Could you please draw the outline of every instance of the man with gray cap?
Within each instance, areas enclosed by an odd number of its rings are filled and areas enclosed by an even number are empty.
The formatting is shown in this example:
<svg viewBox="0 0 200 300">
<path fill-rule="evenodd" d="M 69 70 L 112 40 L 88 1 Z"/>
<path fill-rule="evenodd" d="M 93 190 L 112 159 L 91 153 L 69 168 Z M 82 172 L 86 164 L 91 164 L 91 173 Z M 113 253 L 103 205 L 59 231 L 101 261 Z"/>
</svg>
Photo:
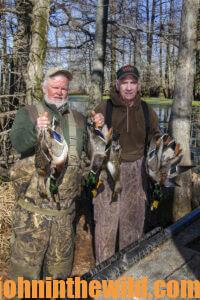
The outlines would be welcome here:
<svg viewBox="0 0 200 300">
<path fill-rule="evenodd" d="M 155 112 L 140 98 L 140 89 L 141 87 L 138 69 L 131 65 L 125 65 L 118 70 L 115 89 L 111 91 L 110 100 L 99 105 L 95 110 L 96 113 L 100 113 L 105 117 L 105 122 L 109 128 L 112 127 L 115 134 L 119 135 L 119 141 L 122 150 L 121 155 L 120 177 L 121 187 L 121 191 L 116 201 L 112 201 L 112 191 L 110 182 L 104 182 L 104 189 L 100 188 L 97 197 L 93 199 L 94 208 L 95 230 L 95 247 L 96 263 L 98 264 L 111 256 L 115 253 L 117 232 L 119 233 L 119 248 L 120 250 L 140 238 L 143 233 L 145 214 L 145 208 L 146 196 L 143 184 L 144 174 L 143 165 L 146 141 L 146 126 L 144 110 L 148 111 L 149 121 L 150 126 L 148 134 L 148 139 L 159 131 L 158 119 Z"/>
<path fill-rule="evenodd" d="M 84 149 L 84 141 L 86 121 L 83 115 L 76 111 L 69 108 L 68 101 L 68 97 L 69 83 L 72 79 L 72 74 L 68 71 L 61 67 L 48 69 L 42 86 L 45 100 L 41 103 L 36 103 L 32 105 L 27 105 L 19 110 L 12 127 L 10 136 L 13 147 L 21 154 L 22 160 L 18 162 L 20 167 L 16 173 L 20 174 L 20 168 L 23 169 L 23 164 L 28 166 L 29 162 L 34 169 L 30 179 L 23 190 L 19 195 L 14 212 L 14 219 L 13 223 L 14 237 L 10 262 L 9 277 L 16 281 L 19 276 L 29 280 L 50 277 L 58 279 L 65 279 L 71 274 L 72 268 L 74 248 L 74 235 L 72 223 L 74 218 L 75 206 L 75 200 L 80 195 L 81 181 L 81 159 Z M 102 119 L 96 115 L 96 126 L 102 126 Z"/>
</svg>

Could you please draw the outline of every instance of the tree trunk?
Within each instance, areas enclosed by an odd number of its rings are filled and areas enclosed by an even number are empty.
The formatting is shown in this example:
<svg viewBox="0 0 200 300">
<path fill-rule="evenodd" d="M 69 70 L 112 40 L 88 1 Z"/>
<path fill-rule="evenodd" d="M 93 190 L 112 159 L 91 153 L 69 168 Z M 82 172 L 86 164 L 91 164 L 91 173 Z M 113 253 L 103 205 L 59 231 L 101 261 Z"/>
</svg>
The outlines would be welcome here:
<svg viewBox="0 0 200 300">
<path fill-rule="evenodd" d="M 135 39 L 134 56 L 134 64 L 140 71 L 141 69 L 141 51 L 140 38 L 140 34 L 138 30 L 135 33 Z M 140 0 L 136 0 L 135 17 L 135 27 L 138 28 L 139 18 L 139 6 Z"/>
<path fill-rule="evenodd" d="M 166 49 L 166 54 L 165 69 L 165 97 L 167 98 L 171 98 L 169 86 L 170 86 L 169 80 L 170 66 L 170 47 L 169 42 L 167 42 Z"/>
<path fill-rule="evenodd" d="M 162 38 L 163 30 L 163 13 L 162 4 L 162 0 L 160 0 L 160 45 L 159 62 L 159 66 L 160 80 L 159 97 L 163 97 L 164 96 L 163 85 L 163 36 Z"/>
<path fill-rule="evenodd" d="M 125 56 L 126 50 L 126 40 L 124 36 L 122 38 L 122 65 L 126 64 L 125 63 L 125 59 L 127 57 Z"/>
<path fill-rule="evenodd" d="M 172 45 L 170 45 L 170 50 L 169 65 L 170 69 L 169 70 L 169 84 L 170 98 L 173 98 L 174 94 L 174 93 L 175 76 L 174 75 L 176 70 L 175 61 L 175 50 L 174 41 L 174 37 L 173 34 L 171 38 L 169 38 L 172 43 Z M 169 33 L 172 34 L 175 32 L 175 15 L 174 0 L 170 0 L 170 20 L 169 29 Z"/>
<path fill-rule="evenodd" d="M 149 49 L 148 56 L 147 55 L 148 59 L 148 63 L 151 67 L 152 60 L 152 56 L 153 44 L 153 35 L 155 24 L 156 8 L 156 0 L 153 0 L 152 5 L 152 12 L 151 19 L 150 34 L 147 48 Z"/>
<path fill-rule="evenodd" d="M 153 0 L 152 3 L 152 11 L 151 18 L 151 22 L 149 25 L 149 0 L 147 0 L 146 5 L 147 25 L 147 70 L 146 83 L 146 87 L 147 95 L 150 95 L 150 88 L 151 70 L 152 57 L 153 43 L 153 34 L 155 23 L 155 18 L 156 4 L 156 0 Z"/>
<path fill-rule="evenodd" d="M 49 12 L 50 0 L 32 0 L 33 7 L 32 16 L 31 15 L 32 21 L 31 31 L 32 35 L 32 41 L 30 50 L 29 59 L 27 70 L 27 78 L 26 85 L 27 89 L 26 96 L 26 101 L 29 105 L 35 100 L 41 100 L 42 98 L 41 82 L 43 78 L 43 66 L 45 58 L 47 45 L 47 32 L 48 28 Z"/>
<path fill-rule="evenodd" d="M 194 77 L 195 69 L 195 49 L 196 33 L 197 17 L 196 0 L 184 0 L 183 5 L 181 21 L 181 29 L 179 47 L 179 51 L 178 64 L 175 82 L 174 103 L 173 101 L 172 110 L 170 118 L 169 130 L 172 135 L 181 146 L 183 153 L 183 158 L 181 164 L 185 166 L 191 165 L 190 148 L 190 121 L 192 106 Z M 177 183 L 182 187 L 176 187 L 174 191 L 173 212 L 174 221 L 178 220 L 178 219 L 191 211 L 191 181 L 190 170 L 180 176 Z"/>
<path fill-rule="evenodd" d="M 150 49 L 149 51 L 150 31 L 150 24 L 149 7 L 149 0 L 146 0 L 146 33 L 147 31 L 146 38 L 147 42 L 146 47 L 146 54 L 147 64 L 146 68 L 145 85 L 145 95 L 149 95 L 149 89 L 150 85 L 149 84 L 150 74 L 149 57 Z"/>
<path fill-rule="evenodd" d="M 170 0 L 170 10 L 168 24 L 168 31 L 169 35 L 166 47 L 166 58 L 165 77 L 165 93 L 167 98 L 173 98 L 174 82 L 174 75 L 175 67 L 173 63 L 174 59 L 173 54 L 174 56 L 174 48 L 171 53 L 171 44 L 172 40 L 171 35 L 174 31 L 175 22 L 174 17 L 174 0 Z"/>
<path fill-rule="evenodd" d="M 90 102 L 89 105 L 89 109 L 92 109 L 98 104 L 102 101 L 103 87 L 104 70 L 105 58 L 106 44 L 107 28 L 108 10 L 109 4 L 109 0 L 98 0 L 97 8 L 96 23 L 96 35 L 94 53 L 93 65 L 92 72 L 91 81 L 91 85 L 89 93 Z"/>
<path fill-rule="evenodd" d="M 2 12 L 0 17 L 1 21 L 1 26 L 2 30 L 1 34 L 2 46 L 2 55 L 1 60 L 2 58 L 1 75 L 1 94 L 6 95 L 4 94 L 8 94 L 9 88 L 9 82 L 8 61 L 7 42 L 7 31 L 6 26 L 7 28 L 6 21 L 6 16 L 5 12 Z M 10 108 L 8 106 L 6 107 L 4 103 L 4 106 L 6 110 Z M 3 0 L 2 2 L 2 6 L 3 8 L 5 4 Z"/>
<path fill-rule="evenodd" d="M 116 48 L 117 44 L 116 37 L 116 33 L 117 29 L 115 25 L 113 23 L 111 26 L 111 87 L 112 89 L 115 85 L 116 77 Z M 110 10 L 113 22 L 114 21 L 116 21 L 116 11 L 117 7 L 116 6 L 116 2 L 115 0 L 111 0 Z"/>
<path fill-rule="evenodd" d="M 16 93 L 25 92 L 26 86 L 27 71 L 27 67 L 29 56 L 30 49 L 31 29 L 31 15 L 33 6 L 30 2 L 26 2 L 22 0 L 16 0 L 16 9 L 18 13 L 17 26 L 17 31 L 13 39 L 13 57 L 11 65 L 12 70 L 11 75 L 10 94 L 14 95 Z M 18 105 L 18 99 L 13 98 L 13 106 Z"/>
<path fill-rule="evenodd" d="M 197 43 L 196 60 L 196 69 L 195 82 L 194 91 L 195 99 L 200 100 L 200 9 L 199 7 L 198 14 L 197 31 Z"/>
<path fill-rule="evenodd" d="M 170 98 L 174 99 L 172 98 L 174 98 L 174 93 L 175 77 L 176 67 L 175 60 L 176 62 L 175 55 L 175 48 L 176 47 L 172 46 L 172 50 L 171 51 L 169 65 L 170 63 L 169 78 L 169 82 Z"/>
</svg>

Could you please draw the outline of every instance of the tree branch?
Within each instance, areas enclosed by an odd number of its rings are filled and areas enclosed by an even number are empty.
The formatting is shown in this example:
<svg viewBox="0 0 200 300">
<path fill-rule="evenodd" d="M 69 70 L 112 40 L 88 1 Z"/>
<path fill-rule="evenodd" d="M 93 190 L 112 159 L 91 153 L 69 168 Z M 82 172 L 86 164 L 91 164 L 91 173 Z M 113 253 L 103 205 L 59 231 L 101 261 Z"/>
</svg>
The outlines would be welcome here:
<svg viewBox="0 0 200 300">
<path fill-rule="evenodd" d="M 176 36 L 178 37 L 180 35 L 177 33 L 165 33 L 161 35 L 160 33 L 161 32 L 149 31 L 142 28 L 137 27 L 136 29 L 136 27 L 132 27 L 125 24 L 118 24 L 117 22 L 113 21 L 113 22 L 115 25 L 116 26 L 121 30 L 125 32 L 122 28 L 124 27 L 125 28 L 129 30 L 129 31 L 133 31 L 137 32 L 136 31 L 148 34 L 150 33 L 159 37 L 161 37 L 162 36 L 163 38 L 166 42 L 171 44 L 177 47 L 178 49 L 179 45 L 177 40 L 177 44 L 175 41 L 172 41 L 168 38 Z"/>
</svg>

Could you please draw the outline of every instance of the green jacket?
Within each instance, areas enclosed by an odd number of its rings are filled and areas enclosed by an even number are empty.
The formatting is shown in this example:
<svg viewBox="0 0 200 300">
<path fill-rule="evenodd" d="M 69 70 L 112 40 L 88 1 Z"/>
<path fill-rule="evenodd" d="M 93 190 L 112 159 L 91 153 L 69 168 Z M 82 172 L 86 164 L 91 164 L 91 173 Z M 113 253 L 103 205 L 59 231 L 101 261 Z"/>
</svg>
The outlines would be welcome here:
<svg viewBox="0 0 200 300">
<path fill-rule="evenodd" d="M 37 138 L 37 134 L 35 126 L 36 124 L 36 120 L 33 120 L 26 106 L 18 110 L 11 130 L 10 135 L 12 146 L 20 153 L 23 158 L 34 153 Z M 69 136 L 68 115 L 69 111 L 68 102 L 62 109 L 62 111 L 59 111 L 54 104 L 48 104 L 43 102 L 44 111 L 47 111 L 50 115 L 51 118 L 55 117 L 58 123 L 62 130 L 65 140 L 69 145 Z M 76 124 L 77 144 L 77 151 L 80 158 L 81 154 L 84 149 L 85 145 L 86 129 L 86 118 L 80 113 L 76 111 L 71 109 Z"/>
</svg>

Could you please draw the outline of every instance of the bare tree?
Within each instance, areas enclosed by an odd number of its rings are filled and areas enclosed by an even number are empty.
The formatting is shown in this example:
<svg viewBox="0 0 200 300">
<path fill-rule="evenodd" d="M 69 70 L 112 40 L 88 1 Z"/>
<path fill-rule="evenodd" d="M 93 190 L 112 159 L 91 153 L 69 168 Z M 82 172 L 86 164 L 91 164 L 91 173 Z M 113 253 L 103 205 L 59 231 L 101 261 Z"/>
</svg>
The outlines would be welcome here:
<svg viewBox="0 0 200 300">
<path fill-rule="evenodd" d="M 160 32 L 160 47 L 159 60 L 160 82 L 159 95 L 160 97 L 164 95 L 163 90 L 163 28 L 164 30 L 163 25 L 163 5 L 162 0 L 160 0 L 160 22 L 159 26 Z"/>
<path fill-rule="evenodd" d="M 1 93 L 4 94 L 8 94 L 8 87 L 7 83 L 9 78 L 8 75 L 8 60 L 7 41 L 7 31 L 6 20 L 6 16 L 4 12 L 0 12 L 0 16 L 2 29 L 2 59 L 1 78 Z M 4 6 L 6 1 L 2 0 L 1 7 L 2 9 Z"/>
<path fill-rule="evenodd" d="M 94 56 L 93 63 L 91 80 L 90 97 L 90 107 L 95 106 L 102 100 L 103 86 L 104 71 L 105 57 L 106 42 L 107 30 L 108 9 L 109 5 L 109 0 L 98 0 L 97 8 L 96 21 L 96 35 L 94 51 Z"/>
<path fill-rule="evenodd" d="M 175 17 L 174 4 L 174 0 L 170 0 L 169 18 L 168 23 L 168 30 L 169 36 L 166 42 L 166 58 L 165 77 L 165 94 L 167 98 L 173 98 L 174 80 L 174 74 L 175 68 L 174 63 L 175 51 L 173 43 L 173 35 L 175 28 Z"/>
<path fill-rule="evenodd" d="M 141 49 L 140 38 L 140 32 L 137 30 L 135 33 L 135 41 L 134 45 L 135 43 L 134 52 L 134 64 L 140 71 L 141 65 L 141 51 L 140 47 Z M 135 22 L 136 28 L 137 28 L 139 21 L 139 8 L 140 0 L 137 0 L 135 4 Z"/>
<path fill-rule="evenodd" d="M 154 0 L 152 1 L 152 5 L 151 22 L 150 19 L 150 13 L 149 4 L 149 0 L 146 0 L 146 8 L 147 24 L 146 29 L 147 27 L 147 62 L 146 81 L 146 91 L 147 95 L 150 95 L 150 88 L 149 83 L 150 85 L 151 69 L 152 60 L 153 42 L 153 34 L 155 23 L 156 4 L 156 0 Z"/>
<path fill-rule="evenodd" d="M 113 23 L 115 22 L 112 22 L 111 27 L 111 87 L 114 87 L 116 78 L 116 56 L 117 38 L 117 29 L 115 25 Z M 111 0 L 110 9 L 111 16 L 113 21 L 116 21 L 116 13 L 117 7 L 116 2 L 115 0 Z"/>
<path fill-rule="evenodd" d="M 26 86 L 27 87 L 26 98 L 27 103 L 31 104 L 35 100 L 41 100 L 42 96 L 41 86 L 41 82 L 43 77 L 43 67 L 46 53 L 47 43 L 47 35 L 49 15 L 50 0 L 32 0 L 33 8 L 32 14 L 31 16 L 32 20 L 32 24 L 31 29 L 32 39 L 29 57 Z"/>
<path fill-rule="evenodd" d="M 16 4 L 15 6 L 17 17 L 17 29 L 15 34 L 13 38 L 13 53 L 11 61 L 10 87 L 10 94 L 14 95 L 21 92 L 25 93 L 26 89 L 26 85 L 27 67 L 30 49 L 31 37 L 31 23 L 32 3 L 28 1 L 16 0 Z M 13 106 L 15 107 L 19 105 L 18 99 L 14 97 L 13 102 Z"/>
<path fill-rule="evenodd" d="M 190 148 L 190 120 L 192 107 L 193 91 L 195 68 L 195 53 L 196 41 L 197 15 L 198 11 L 196 6 L 198 1 L 196 0 L 184 0 L 183 4 L 181 22 L 181 27 L 179 49 L 178 66 L 176 76 L 174 98 L 170 120 L 169 129 L 171 133 L 178 143 L 180 143 L 183 153 L 182 165 L 185 166 L 191 165 Z M 187 213 L 191 211 L 191 181 L 190 170 L 180 176 L 178 183 L 181 187 L 176 187 L 174 191 L 173 212 L 173 217 L 175 221 Z"/>
<path fill-rule="evenodd" d="M 198 14 L 197 31 L 197 44 L 196 61 L 196 70 L 195 83 L 194 92 L 195 98 L 199 100 L 200 98 L 200 8 L 199 6 Z"/>
</svg>

